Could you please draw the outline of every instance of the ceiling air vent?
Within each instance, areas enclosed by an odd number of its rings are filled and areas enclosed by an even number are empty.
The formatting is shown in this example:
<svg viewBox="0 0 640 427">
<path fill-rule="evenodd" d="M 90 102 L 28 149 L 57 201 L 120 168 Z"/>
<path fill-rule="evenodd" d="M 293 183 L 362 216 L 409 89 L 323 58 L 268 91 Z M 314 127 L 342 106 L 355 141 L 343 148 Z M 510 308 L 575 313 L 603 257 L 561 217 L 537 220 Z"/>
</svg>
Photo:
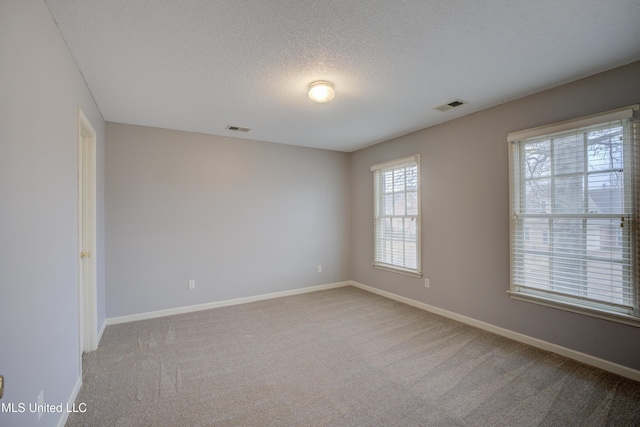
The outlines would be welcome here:
<svg viewBox="0 0 640 427">
<path fill-rule="evenodd" d="M 226 129 L 234 131 L 245 132 L 249 132 L 250 130 L 250 128 L 244 127 L 228 125 Z"/>
<path fill-rule="evenodd" d="M 455 100 L 450 102 L 439 106 L 434 108 L 434 109 L 439 111 L 444 112 L 449 110 L 467 103 L 468 102 L 458 99 Z"/>
</svg>

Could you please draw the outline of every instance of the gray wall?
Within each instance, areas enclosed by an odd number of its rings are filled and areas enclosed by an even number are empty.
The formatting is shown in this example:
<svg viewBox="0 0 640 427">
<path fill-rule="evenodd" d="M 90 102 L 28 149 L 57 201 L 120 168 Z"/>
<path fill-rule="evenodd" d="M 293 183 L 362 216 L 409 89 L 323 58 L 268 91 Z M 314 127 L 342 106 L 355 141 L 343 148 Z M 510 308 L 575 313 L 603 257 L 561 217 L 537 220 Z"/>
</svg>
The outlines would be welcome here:
<svg viewBox="0 0 640 427">
<path fill-rule="evenodd" d="M 0 4 L 0 374 L 5 375 L 6 387 L 2 403 L 33 403 L 42 389 L 46 404 L 67 403 L 79 377 L 78 294 L 77 142 L 77 107 L 81 108 L 96 130 L 98 146 L 98 328 L 104 323 L 104 146 L 105 124 L 43 0 L 3 0 Z M 18 414 L 0 413 L 0 426 L 37 425 L 37 414 Z M 61 413 L 43 414 L 39 426 L 57 425 Z"/>
<path fill-rule="evenodd" d="M 107 122 L 106 174 L 107 226 L 107 317 L 113 317 L 250 296 L 348 280 L 350 276 L 350 197 L 348 154 L 329 151 Z M 188 290 L 189 279 L 196 280 L 196 290 Z M 317 264 L 323 265 L 323 273 L 317 273 Z"/>
<path fill-rule="evenodd" d="M 352 278 L 356 281 L 447 310 L 640 370 L 640 329 L 590 317 L 510 299 L 506 292 L 509 287 L 509 258 L 508 151 L 506 139 L 509 132 L 535 127 L 626 106 L 640 102 L 640 61 L 633 64 L 473 114 L 352 153 L 351 159 L 352 209 Z M 425 288 L 422 280 L 374 269 L 371 265 L 373 253 L 372 221 L 373 189 L 370 165 L 417 153 L 421 155 L 422 211 L 422 261 L 424 277 L 431 279 L 431 288 Z"/>
</svg>

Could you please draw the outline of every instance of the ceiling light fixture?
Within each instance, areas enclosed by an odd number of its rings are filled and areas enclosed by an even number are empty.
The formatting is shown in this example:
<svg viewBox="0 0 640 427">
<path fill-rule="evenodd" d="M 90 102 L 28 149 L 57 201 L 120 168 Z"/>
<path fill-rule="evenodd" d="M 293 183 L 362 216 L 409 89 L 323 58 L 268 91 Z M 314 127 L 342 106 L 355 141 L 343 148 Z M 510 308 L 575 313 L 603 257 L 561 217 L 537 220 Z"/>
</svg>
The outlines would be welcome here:
<svg viewBox="0 0 640 427">
<path fill-rule="evenodd" d="M 308 95 L 311 100 L 318 103 L 325 103 L 331 101 L 335 95 L 335 91 L 332 83 L 327 81 L 313 81 L 309 86 L 309 90 Z"/>
</svg>

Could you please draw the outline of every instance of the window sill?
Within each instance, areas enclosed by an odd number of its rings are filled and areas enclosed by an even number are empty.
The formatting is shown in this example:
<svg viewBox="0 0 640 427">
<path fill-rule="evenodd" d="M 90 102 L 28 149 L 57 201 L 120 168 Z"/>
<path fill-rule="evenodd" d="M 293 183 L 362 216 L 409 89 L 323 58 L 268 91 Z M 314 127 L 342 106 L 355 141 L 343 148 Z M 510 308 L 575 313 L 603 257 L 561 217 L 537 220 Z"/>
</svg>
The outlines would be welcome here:
<svg viewBox="0 0 640 427">
<path fill-rule="evenodd" d="M 622 313 L 611 312 L 560 301 L 516 291 L 508 290 L 507 292 L 510 296 L 513 299 L 541 305 L 580 314 L 637 327 L 640 327 L 640 318 Z"/>
<path fill-rule="evenodd" d="M 374 262 L 373 267 L 375 268 L 387 271 L 401 274 L 417 278 L 422 278 L 422 272 L 414 270 L 404 269 L 400 267 L 393 267 L 395 266 L 376 264 Z"/>
</svg>

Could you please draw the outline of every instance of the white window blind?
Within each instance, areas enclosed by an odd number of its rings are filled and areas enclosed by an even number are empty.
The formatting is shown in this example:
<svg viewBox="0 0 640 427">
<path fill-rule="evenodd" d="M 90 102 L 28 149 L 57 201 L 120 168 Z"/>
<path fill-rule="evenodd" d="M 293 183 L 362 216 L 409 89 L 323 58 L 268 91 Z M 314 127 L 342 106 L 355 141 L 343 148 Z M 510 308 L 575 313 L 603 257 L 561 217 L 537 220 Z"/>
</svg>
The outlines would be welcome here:
<svg viewBox="0 0 640 427">
<path fill-rule="evenodd" d="M 374 266 L 380 268 L 420 277 L 421 273 L 420 238 L 420 198 L 419 155 L 409 157 L 375 165 L 371 168 L 374 174 Z"/>
<path fill-rule="evenodd" d="M 627 108 L 545 127 L 509 134 L 512 221 L 511 234 L 511 295 L 577 311 L 623 321 L 633 324 L 640 318 L 638 295 L 638 248 L 639 240 L 638 222 L 639 158 L 636 117 L 638 107 Z"/>
</svg>

